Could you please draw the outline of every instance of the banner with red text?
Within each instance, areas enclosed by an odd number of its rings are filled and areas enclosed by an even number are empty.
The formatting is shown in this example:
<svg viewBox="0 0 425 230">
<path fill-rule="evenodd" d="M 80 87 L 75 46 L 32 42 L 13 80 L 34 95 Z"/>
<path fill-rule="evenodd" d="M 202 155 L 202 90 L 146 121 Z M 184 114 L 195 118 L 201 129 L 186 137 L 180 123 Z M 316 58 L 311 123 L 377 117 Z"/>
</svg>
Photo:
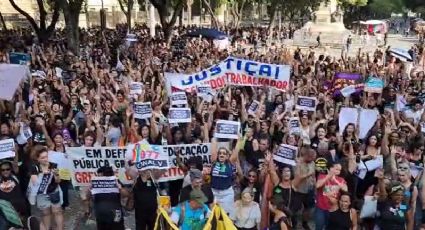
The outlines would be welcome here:
<svg viewBox="0 0 425 230">
<path fill-rule="evenodd" d="M 285 90 L 289 87 L 290 71 L 290 66 L 286 65 L 280 65 L 264 63 L 248 60 L 233 57 L 229 57 L 223 61 L 211 67 L 194 74 L 169 73 L 165 73 L 166 84 L 169 95 L 172 93 L 172 88 L 189 91 L 196 90 L 196 86 L 208 84 L 214 89 L 222 88 L 227 85 L 250 86 L 260 86 L 271 87 L 281 91 Z"/>
<path fill-rule="evenodd" d="M 71 175 L 73 186 L 89 186 L 91 179 L 98 175 L 96 172 L 100 167 L 105 166 L 111 166 L 117 174 L 118 179 L 123 183 L 127 184 L 132 182 L 128 180 L 128 179 L 125 173 L 125 163 L 126 147 L 70 147 L 66 149 L 70 161 L 72 171 Z"/>
<path fill-rule="evenodd" d="M 211 143 L 204 143 L 202 144 L 190 144 L 174 145 L 170 145 L 162 146 L 164 153 L 168 154 L 169 160 L 169 168 L 165 174 L 163 174 L 159 181 L 168 181 L 180 179 L 184 179 L 184 172 L 178 167 L 177 160 L 177 153 L 185 165 L 189 158 L 194 157 L 198 157 L 200 162 L 205 166 L 210 165 L 211 163 Z"/>
</svg>

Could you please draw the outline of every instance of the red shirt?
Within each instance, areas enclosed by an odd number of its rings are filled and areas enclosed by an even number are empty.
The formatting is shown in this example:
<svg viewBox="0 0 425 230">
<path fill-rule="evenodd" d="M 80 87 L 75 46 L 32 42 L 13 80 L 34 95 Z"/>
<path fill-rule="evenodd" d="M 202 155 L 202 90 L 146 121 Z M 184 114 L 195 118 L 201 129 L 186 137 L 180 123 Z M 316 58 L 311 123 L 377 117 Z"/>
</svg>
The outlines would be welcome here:
<svg viewBox="0 0 425 230">
<path fill-rule="evenodd" d="M 346 184 L 345 180 L 341 177 L 335 175 L 335 179 L 331 179 L 326 182 L 324 186 L 318 189 L 316 194 L 317 206 L 319 208 L 323 210 L 329 210 L 331 207 L 327 195 L 331 194 L 337 197 L 339 197 L 340 193 L 340 188 L 335 180 L 336 180 L 341 184 Z M 327 175 L 325 174 L 319 174 L 317 181 L 324 179 Z"/>
</svg>

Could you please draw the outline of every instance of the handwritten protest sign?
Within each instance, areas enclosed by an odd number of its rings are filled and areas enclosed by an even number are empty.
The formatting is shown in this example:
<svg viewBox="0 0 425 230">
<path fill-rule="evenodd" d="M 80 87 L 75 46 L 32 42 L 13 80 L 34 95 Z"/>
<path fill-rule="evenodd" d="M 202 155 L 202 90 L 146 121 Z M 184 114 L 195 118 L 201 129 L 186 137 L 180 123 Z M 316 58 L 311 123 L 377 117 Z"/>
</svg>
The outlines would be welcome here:
<svg viewBox="0 0 425 230">
<path fill-rule="evenodd" d="M 13 139 L 6 139 L 0 141 L 0 159 L 10 158 L 14 158 L 15 156 L 15 143 Z"/>
<path fill-rule="evenodd" d="M 119 187 L 118 189 L 117 178 L 114 176 L 105 177 L 107 176 L 97 176 L 91 179 L 91 192 L 93 195 L 100 194 L 119 193 Z"/>
<path fill-rule="evenodd" d="M 177 155 L 178 153 L 183 163 L 186 163 L 192 157 L 199 157 L 202 162 L 204 166 L 211 164 L 211 143 L 204 143 L 202 144 L 192 144 L 174 145 L 170 145 L 162 146 L 164 151 L 169 158 L 169 168 L 166 173 L 162 175 L 159 181 L 168 181 L 180 179 L 184 178 L 184 172 L 180 168 L 177 163 Z"/>
<path fill-rule="evenodd" d="M 171 86 L 186 91 L 192 91 L 197 86 L 207 83 L 214 89 L 222 88 L 227 85 L 252 86 L 260 86 L 271 87 L 278 90 L 285 90 L 289 87 L 290 70 L 290 66 L 286 65 L 279 65 L 263 63 L 234 57 L 229 57 L 223 61 L 199 72 L 191 74 L 169 73 L 165 73 L 166 86 L 169 93 L 171 93 Z"/>
<path fill-rule="evenodd" d="M 120 181 L 127 184 L 130 183 L 125 173 L 125 165 L 126 147 L 70 147 L 66 149 L 68 156 L 71 160 L 72 172 L 71 178 L 74 186 L 85 186 L 89 185 L 92 178 L 97 175 L 96 170 L 103 166 L 111 166 L 118 171 L 118 177 Z"/>
<path fill-rule="evenodd" d="M 312 97 L 298 96 L 296 105 L 296 109 L 300 110 L 311 111 L 315 111 L 316 109 L 317 103 L 317 99 L 314 97 Z"/>
<path fill-rule="evenodd" d="M 134 118 L 139 119 L 145 119 L 150 118 L 152 117 L 152 113 L 151 102 L 144 102 L 146 103 L 139 102 L 135 102 L 133 106 L 134 116 Z"/>
<path fill-rule="evenodd" d="M 278 162 L 294 166 L 296 165 L 296 160 L 298 148 L 296 147 L 284 144 L 281 144 L 278 149 L 276 153 L 273 155 L 273 159 Z"/>
<path fill-rule="evenodd" d="M 233 139 L 237 139 L 239 138 L 240 122 L 223 120 L 218 120 L 216 124 L 216 128 L 215 130 L 214 137 L 219 138 Z"/>
<path fill-rule="evenodd" d="M 168 117 L 169 123 L 190 123 L 192 120 L 191 116 L 191 112 L 190 108 L 170 108 L 169 111 L 169 115 Z"/>
</svg>

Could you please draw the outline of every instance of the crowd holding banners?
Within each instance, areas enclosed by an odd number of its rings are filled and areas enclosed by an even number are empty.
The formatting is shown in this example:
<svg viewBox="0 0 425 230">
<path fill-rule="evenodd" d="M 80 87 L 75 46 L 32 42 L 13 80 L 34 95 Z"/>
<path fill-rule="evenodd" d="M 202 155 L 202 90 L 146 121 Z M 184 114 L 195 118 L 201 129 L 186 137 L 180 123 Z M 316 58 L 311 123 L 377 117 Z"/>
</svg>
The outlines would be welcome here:
<svg viewBox="0 0 425 230">
<path fill-rule="evenodd" d="M 22 163 L 15 173 L 24 192 L 32 174 L 31 191 L 38 207 L 44 213 L 43 224 L 49 226 L 52 213 L 60 229 L 62 212 L 60 195 L 66 188 L 59 164 L 48 163 L 48 150 L 63 153 L 73 162 L 73 181 L 82 180 L 87 183 L 76 184 L 82 191 L 93 184 L 90 178 L 113 175 L 118 168 L 117 186 L 120 191 L 109 198 L 93 194 L 94 213 L 100 229 L 114 223 L 119 230 L 126 224 L 119 211 L 113 216 L 104 215 L 98 210 L 122 210 L 121 199 L 132 197 L 135 211 L 136 229 L 153 229 L 158 208 L 157 194 L 169 195 L 173 207 L 165 214 L 179 218 L 183 204 L 188 217 L 194 214 L 199 217 L 195 224 L 202 229 L 208 222 L 204 211 L 213 209 L 209 200 L 215 200 L 237 227 L 255 229 L 268 227 L 282 229 L 300 226 L 305 229 L 334 229 L 336 221 L 342 229 L 355 229 L 358 224 L 370 230 L 376 225 L 384 229 L 420 229 L 422 212 L 423 172 L 411 172 L 410 164 L 422 165 L 424 138 L 419 126 L 423 120 L 424 74 L 420 70 L 415 74 L 406 74 L 404 63 L 382 50 L 368 56 L 360 50 L 356 57 L 325 56 L 312 50 L 291 49 L 277 44 L 266 44 L 263 53 L 252 45 L 268 37 L 260 27 L 227 32 L 235 36 L 228 50 L 217 50 L 205 39 L 175 37 L 186 45 L 178 52 L 170 51 L 160 39 L 151 39 L 146 27 L 137 27 L 126 46 L 121 46 L 127 34 L 118 26 L 116 30 L 81 30 L 82 51 L 79 57 L 67 53 L 65 41 L 53 41 L 35 49 L 22 43 L 12 44 L 16 51 L 31 54 L 30 69 L 36 74 L 26 83 L 0 102 L 1 126 L 1 140 L 20 138 L 15 157 Z M 129 160 L 126 148 L 141 141 L 166 149 L 170 167 L 165 173 L 156 169 L 136 170 L 137 158 Z M 348 206 L 361 213 L 365 197 L 380 194 L 374 209 L 385 215 L 360 220 Z M 7 184 L 11 184 L 9 163 L 1 164 L 4 186 L 0 186 L 1 197 L 18 196 L 23 200 L 25 192 L 10 194 Z M 365 82 L 369 76 L 383 80 L 384 84 L 382 91 L 365 92 Z M 175 106 L 185 108 L 185 122 L 172 123 L 166 119 Z M 151 118 L 141 118 L 135 103 L 151 103 Z M 282 144 L 296 151 L 282 151 L 291 164 L 274 160 Z M 185 91 L 185 103 L 173 105 L 171 98 L 174 91 Z M 207 93 L 209 99 L 195 92 L 206 83 L 216 92 Z M 352 84 L 356 92 L 341 96 L 338 91 Z M 241 210 L 254 209 L 259 205 L 261 218 Z M 2 61 L 7 62 L 8 49 L 0 44 Z M 0 39 L 17 40 L 14 32 L 0 35 Z M 184 229 L 192 222 L 184 219 L 174 225 Z M 316 98 L 313 103 L 296 103 L 304 97 Z M 31 154 L 31 150 L 40 145 L 49 147 Z M 75 171 L 85 172 L 85 178 L 76 178 Z M 32 135 L 25 135 L 24 127 L 29 127 Z M 178 28 L 175 33 L 183 34 L 186 29 Z M 300 207 L 291 212 L 286 207 L 295 206 Z M 10 199 L 13 206 L 19 207 L 15 199 Z M 255 112 L 249 107 L 258 104 Z M 416 173 L 414 183 L 409 177 Z M 180 153 L 170 155 L 170 149 Z M 299 120 L 298 127 L 291 120 Z M 135 173 L 128 173 L 134 165 Z M 249 46 L 235 45 L 244 42 Z"/>
</svg>

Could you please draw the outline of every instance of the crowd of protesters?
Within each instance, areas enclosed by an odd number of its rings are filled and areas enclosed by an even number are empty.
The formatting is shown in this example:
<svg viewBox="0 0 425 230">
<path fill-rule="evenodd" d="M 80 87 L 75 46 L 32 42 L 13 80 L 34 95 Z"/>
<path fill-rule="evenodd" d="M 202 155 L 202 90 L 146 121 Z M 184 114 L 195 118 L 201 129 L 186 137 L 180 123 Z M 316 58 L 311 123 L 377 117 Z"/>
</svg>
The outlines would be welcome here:
<svg viewBox="0 0 425 230">
<path fill-rule="evenodd" d="M 85 215 L 96 220 L 98 229 L 125 229 L 124 208 L 133 206 L 137 230 L 154 229 L 158 206 L 156 199 L 159 193 L 170 196 L 172 207 L 167 211 L 172 221 L 181 229 L 203 229 L 213 205 L 218 202 L 238 229 L 260 229 L 261 220 L 267 219 L 269 229 L 353 230 L 358 229 L 404 230 L 425 229 L 425 189 L 423 182 L 425 116 L 423 106 L 425 99 L 425 73 L 416 66 L 407 71 L 407 64 L 392 56 L 385 50 L 377 50 L 373 53 L 364 53 L 361 49 L 354 51 L 355 55 L 328 56 L 309 49 L 290 48 L 271 43 L 259 50 L 256 43 L 267 43 L 266 31 L 255 28 L 226 31 L 233 37 L 228 49 L 218 50 L 210 40 L 199 38 L 183 38 L 186 28 L 177 29 L 170 49 L 160 36 L 154 39 L 150 38 L 148 28 L 141 26 L 134 29 L 138 41 L 125 45 L 125 28 L 101 31 L 95 28 L 80 31 L 81 45 L 79 55 L 72 54 L 67 48 L 63 33 L 58 31 L 49 42 L 40 46 L 28 30 L 11 31 L 0 35 L 0 62 L 7 64 L 9 52 L 23 52 L 31 55 L 30 70 L 37 73 L 17 91 L 13 101 L 0 100 L 0 140 L 16 139 L 16 157 L 12 160 L 3 160 L 0 164 L 0 199 L 9 201 L 25 223 L 31 215 L 31 204 L 40 211 L 41 229 L 64 229 L 64 213 L 69 205 L 69 189 L 78 190 Z M 48 150 L 66 153 L 68 147 L 121 146 L 142 141 L 158 145 L 169 144 L 211 143 L 211 170 L 207 174 L 198 158 L 179 163 L 187 175 L 184 180 L 157 182 L 158 172 L 148 171 L 135 172 L 132 186 L 126 186 L 118 181 L 119 193 L 91 195 L 89 187 L 73 187 L 70 179 L 59 178 L 57 166 L 49 161 Z M 266 63 L 291 65 L 290 85 L 286 91 L 278 91 L 266 87 L 226 86 L 208 103 L 191 91 L 187 94 L 193 122 L 172 126 L 161 121 L 171 107 L 165 86 L 164 72 L 195 73 L 225 59 L 228 55 Z M 361 74 L 363 82 L 370 76 L 382 79 L 386 85 L 381 93 L 359 92 L 350 96 L 334 95 L 326 85 L 340 72 Z M 365 138 L 359 138 L 359 125 L 352 123 L 339 128 L 339 113 L 342 107 L 373 109 L 379 112 L 379 117 Z M 242 129 L 239 139 L 233 141 L 225 148 L 214 136 L 215 123 L 218 119 L 240 121 Z M 273 156 L 282 143 L 299 149 L 295 167 L 275 162 Z M 144 120 L 134 119 L 133 102 L 152 102 L 152 118 Z M 298 96 L 312 96 L 317 98 L 316 112 L 295 110 L 294 102 Z M 383 158 L 383 166 L 368 173 L 361 179 L 358 168 L 360 163 Z M 140 82 L 144 85 L 142 94 L 135 98 L 129 95 L 130 82 Z M 300 121 L 300 133 L 290 132 L 289 121 L 296 116 Z M 45 191 L 41 193 L 30 188 L 49 177 Z M 18 140 L 23 127 L 31 129 L 32 136 L 26 141 Z M 17 227 L 1 212 L 2 229 Z M 255 115 L 246 111 L 253 100 L 260 102 L 259 110 Z M 114 176 L 114 170 L 109 167 L 100 167 L 97 175 Z M 402 111 L 397 102 L 400 97 L 404 99 L 405 107 Z M 422 57 L 422 47 L 416 47 L 417 57 Z M 63 71 L 59 78 L 54 67 L 60 67 Z M 132 162 L 127 162 L 130 169 Z"/>
</svg>

